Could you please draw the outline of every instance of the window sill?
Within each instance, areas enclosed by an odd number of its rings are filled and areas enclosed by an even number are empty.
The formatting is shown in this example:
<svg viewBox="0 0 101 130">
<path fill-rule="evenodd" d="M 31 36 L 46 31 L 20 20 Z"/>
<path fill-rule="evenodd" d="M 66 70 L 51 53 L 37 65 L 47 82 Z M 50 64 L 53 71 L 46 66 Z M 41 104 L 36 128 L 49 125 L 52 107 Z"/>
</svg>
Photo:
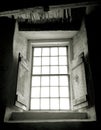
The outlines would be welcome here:
<svg viewBox="0 0 101 130">
<path fill-rule="evenodd" d="M 12 112 L 11 117 L 10 116 L 9 121 L 16 121 L 18 122 L 23 121 L 27 122 L 25 121 L 31 122 L 29 121 L 36 122 L 41 122 L 50 121 L 48 122 L 55 121 L 60 121 L 58 122 L 65 121 L 75 121 L 79 120 L 77 121 L 84 120 L 88 120 L 88 116 L 86 112 L 71 112 L 73 111 L 69 112 L 71 111 L 67 112 L 66 111 L 54 112 L 56 111 L 52 112 L 42 112 L 36 111 L 38 112 L 29 111 L 27 112 Z"/>
</svg>

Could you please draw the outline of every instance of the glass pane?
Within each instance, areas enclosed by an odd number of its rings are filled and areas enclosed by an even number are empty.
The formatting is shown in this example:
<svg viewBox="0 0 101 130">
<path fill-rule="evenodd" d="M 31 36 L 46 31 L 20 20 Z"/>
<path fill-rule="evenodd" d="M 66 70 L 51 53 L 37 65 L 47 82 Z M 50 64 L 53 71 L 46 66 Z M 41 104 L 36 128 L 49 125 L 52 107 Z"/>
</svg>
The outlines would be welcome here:
<svg viewBox="0 0 101 130">
<path fill-rule="evenodd" d="M 34 56 L 41 56 L 41 48 L 34 48 Z"/>
<path fill-rule="evenodd" d="M 43 99 L 42 97 L 41 102 L 41 109 L 49 109 L 49 99 Z"/>
<path fill-rule="evenodd" d="M 59 47 L 59 55 L 66 55 L 66 47 Z"/>
<path fill-rule="evenodd" d="M 51 109 L 58 110 L 59 108 L 59 99 L 57 98 L 51 98 L 50 101 L 51 106 L 50 107 Z"/>
<path fill-rule="evenodd" d="M 41 97 L 49 97 L 49 87 L 41 87 Z"/>
<path fill-rule="evenodd" d="M 58 86 L 58 76 L 51 76 L 50 79 L 50 86 Z"/>
<path fill-rule="evenodd" d="M 49 48 L 42 48 L 42 56 L 49 56 Z"/>
<path fill-rule="evenodd" d="M 58 74 L 58 66 L 51 66 L 51 74 Z"/>
<path fill-rule="evenodd" d="M 67 66 L 59 66 L 59 73 L 62 74 L 67 74 Z"/>
<path fill-rule="evenodd" d="M 69 92 L 68 87 L 60 87 L 60 97 L 69 97 Z"/>
<path fill-rule="evenodd" d="M 42 65 L 49 65 L 49 57 L 42 57 Z"/>
<path fill-rule="evenodd" d="M 40 99 L 31 99 L 31 109 L 34 109 L 39 110 L 40 108 Z"/>
<path fill-rule="evenodd" d="M 33 67 L 33 74 L 41 74 L 41 67 Z"/>
<path fill-rule="evenodd" d="M 61 57 L 59 57 L 59 65 L 67 65 L 67 57 L 63 56 Z"/>
<path fill-rule="evenodd" d="M 60 76 L 60 86 L 68 86 L 68 77 L 66 76 Z"/>
<path fill-rule="evenodd" d="M 53 47 L 52 49 L 51 47 L 51 56 L 57 56 L 58 54 L 58 48 L 57 47 Z"/>
<path fill-rule="evenodd" d="M 59 92 L 58 87 L 50 87 L 50 97 L 59 97 Z"/>
<path fill-rule="evenodd" d="M 60 109 L 67 110 L 70 108 L 69 101 L 69 99 L 67 98 L 60 98 Z"/>
<path fill-rule="evenodd" d="M 40 97 L 40 87 L 32 87 L 31 92 L 31 97 Z"/>
<path fill-rule="evenodd" d="M 59 91 L 58 87 L 50 87 L 50 97 L 59 97 Z"/>
<path fill-rule="evenodd" d="M 40 77 L 39 76 L 36 76 L 32 77 L 32 86 L 40 86 Z"/>
<path fill-rule="evenodd" d="M 41 57 L 34 57 L 33 60 L 33 65 L 36 66 L 40 66 L 41 64 Z"/>
<path fill-rule="evenodd" d="M 51 65 L 58 65 L 58 57 L 51 57 Z"/>
<path fill-rule="evenodd" d="M 42 74 L 49 74 L 49 67 L 45 66 L 43 66 L 42 69 Z"/>
<path fill-rule="evenodd" d="M 49 86 L 49 76 L 42 76 L 41 81 L 41 86 Z"/>
</svg>

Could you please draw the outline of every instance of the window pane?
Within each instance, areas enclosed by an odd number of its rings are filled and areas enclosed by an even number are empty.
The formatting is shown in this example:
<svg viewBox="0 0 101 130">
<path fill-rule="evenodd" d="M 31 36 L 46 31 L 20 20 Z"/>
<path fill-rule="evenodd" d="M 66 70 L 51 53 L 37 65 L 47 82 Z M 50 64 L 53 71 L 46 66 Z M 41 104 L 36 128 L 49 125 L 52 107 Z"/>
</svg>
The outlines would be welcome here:
<svg viewBox="0 0 101 130">
<path fill-rule="evenodd" d="M 41 97 L 49 97 L 49 87 L 41 87 Z"/>
<path fill-rule="evenodd" d="M 66 55 L 66 47 L 59 47 L 59 55 Z"/>
<path fill-rule="evenodd" d="M 59 97 L 59 92 L 58 87 L 50 87 L 50 97 Z"/>
<path fill-rule="evenodd" d="M 41 67 L 33 67 L 33 74 L 41 74 Z"/>
<path fill-rule="evenodd" d="M 34 57 L 33 60 L 33 65 L 36 66 L 40 66 L 41 64 L 41 57 Z"/>
<path fill-rule="evenodd" d="M 50 79 L 50 86 L 58 86 L 58 76 L 51 76 Z"/>
<path fill-rule="evenodd" d="M 31 97 L 40 97 L 40 87 L 32 87 L 31 92 Z"/>
<path fill-rule="evenodd" d="M 58 66 L 51 66 L 51 74 L 58 74 Z"/>
<path fill-rule="evenodd" d="M 40 99 L 31 99 L 31 109 L 38 109 L 36 110 L 40 109 Z"/>
<path fill-rule="evenodd" d="M 62 74 L 67 74 L 67 66 L 59 66 L 59 73 Z"/>
<path fill-rule="evenodd" d="M 34 48 L 34 56 L 41 56 L 41 48 Z"/>
<path fill-rule="evenodd" d="M 60 98 L 60 109 L 64 110 L 69 109 L 69 99 L 67 98 Z"/>
<path fill-rule="evenodd" d="M 51 65 L 58 65 L 58 57 L 51 57 Z"/>
<path fill-rule="evenodd" d="M 59 65 L 67 65 L 67 57 L 63 56 L 61 57 L 59 57 Z"/>
<path fill-rule="evenodd" d="M 52 49 L 51 47 L 51 56 L 57 56 L 58 54 L 58 48 L 57 47 L 53 47 Z"/>
<path fill-rule="evenodd" d="M 38 76 L 33 76 L 32 79 L 32 86 L 40 86 L 40 77 Z"/>
<path fill-rule="evenodd" d="M 43 66 L 42 69 L 42 74 L 49 74 L 49 67 L 47 66 Z"/>
<path fill-rule="evenodd" d="M 41 86 L 49 86 L 49 76 L 42 76 L 41 81 Z"/>
<path fill-rule="evenodd" d="M 60 86 L 68 86 L 68 77 L 66 76 L 60 76 Z"/>
<path fill-rule="evenodd" d="M 58 110 L 59 108 L 59 99 L 57 98 L 51 98 L 50 101 L 51 107 L 50 105 L 51 109 Z"/>
<path fill-rule="evenodd" d="M 43 99 L 42 97 L 41 102 L 41 109 L 49 109 L 49 99 Z"/>
<path fill-rule="evenodd" d="M 60 87 L 60 97 L 69 97 L 69 92 L 68 87 Z"/>
<path fill-rule="evenodd" d="M 42 57 L 42 65 L 49 65 L 49 57 Z"/>
<path fill-rule="evenodd" d="M 49 48 L 42 48 L 42 56 L 49 56 Z"/>
</svg>

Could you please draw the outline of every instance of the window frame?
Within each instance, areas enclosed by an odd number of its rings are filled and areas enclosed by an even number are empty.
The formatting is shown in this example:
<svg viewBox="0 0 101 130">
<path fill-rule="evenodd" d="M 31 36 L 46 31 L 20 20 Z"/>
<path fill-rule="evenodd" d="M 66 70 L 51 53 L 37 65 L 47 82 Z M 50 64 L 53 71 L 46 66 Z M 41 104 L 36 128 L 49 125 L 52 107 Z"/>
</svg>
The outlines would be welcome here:
<svg viewBox="0 0 101 130">
<path fill-rule="evenodd" d="M 59 111 L 57 112 L 62 111 L 70 111 L 71 109 L 71 93 L 70 78 L 70 67 L 69 69 L 70 65 L 70 41 L 66 40 L 65 42 L 65 40 L 61 41 L 57 40 L 53 41 L 55 40 L 50 41 L 52 40 L 49 41 L 45 40 L 47 41 L 43 41 L 39 42 L 40 41 L 37 42 L 33 41 L 35 42 L 31 41 L 30 40 L 31 44 L 31 73 L 30 88 L 30 93 L 29 106 L 29 110 L 32 111 L 50 111 L 48 112 L 53 111 Z M 40 110 L 42 109 L 36 110 L 34 110 L 30 108 L 31 103 L 30 99 L 31 101 L 31 90 L 32 84 L 31 86 L 32 78 L 32 72 L 33 64 L 32 66 L 33 62 L 32 57 L 34 56 L 32 54 L 33 48 L 37 48 L 40 47 L 38 48 L 45 47 L 49 47 L 47 48 L 54 47 L 64 47 L 68 48 L 67 54 L 68 53 L 67 55 L 68 57 L 67 63 L 68 61 L 68 74 L 64 74 L 67 75 L 68 75 L 68 82 L 69 80 L 68 84 L 69 88 L 68 86 L 69 92 L 69 110 L 50 110 L 52 109 L 45 110 L 47 109 L 43 110 L 44 109 Z"/>
</svg>

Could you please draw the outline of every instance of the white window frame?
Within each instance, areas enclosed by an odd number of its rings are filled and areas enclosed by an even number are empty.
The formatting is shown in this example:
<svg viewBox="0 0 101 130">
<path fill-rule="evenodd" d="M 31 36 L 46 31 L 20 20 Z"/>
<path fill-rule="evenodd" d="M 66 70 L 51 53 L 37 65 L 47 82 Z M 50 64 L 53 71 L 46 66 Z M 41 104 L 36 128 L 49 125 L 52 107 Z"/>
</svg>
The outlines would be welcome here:
<svg viewBox="0 0 101 130">
<path fill-rule="evenodd" d="M 71 39 L 67 39 L 63 40 L 31 40 L 29 41 L 30 45 L 29 48 L 30 52 L 29 56 L 30 56 L 31 63 L 32 61 L 32 48 L 35 47 L 46 47 L 44 46 L 50 47 L 54 47 L 58 46 L 61 47 L 68 46 L 68 58 L 69 70 L 67 71 L 69 71 L 68 75 L 69 75 L 68 77 L 70 78 L 70 64 L 71 54 L 70 55 L 71 51 L 70 53 L 71 48 L 70 43 L 71 43 Z M 66 111 L 68 111 L 72 109 L 72 107 L 71 102 L 72 104 L 71 99 L 71 87 L 70 80 L 69 81 L 69 87 L 70 101 L 70 109 Z M 32 76 L 31 72 L 32 74 L 32 62 L 30 66 L 31 67 L 30 78 L 30 80 Z M 30 108 L 30 97 L 29 100 L 29 110 L 32 111 Z M 30 93 L 31 91 L 31 80 L 30 82 Z M 30 94 L 31 96 L 31 93 Z"/>
</svg>

